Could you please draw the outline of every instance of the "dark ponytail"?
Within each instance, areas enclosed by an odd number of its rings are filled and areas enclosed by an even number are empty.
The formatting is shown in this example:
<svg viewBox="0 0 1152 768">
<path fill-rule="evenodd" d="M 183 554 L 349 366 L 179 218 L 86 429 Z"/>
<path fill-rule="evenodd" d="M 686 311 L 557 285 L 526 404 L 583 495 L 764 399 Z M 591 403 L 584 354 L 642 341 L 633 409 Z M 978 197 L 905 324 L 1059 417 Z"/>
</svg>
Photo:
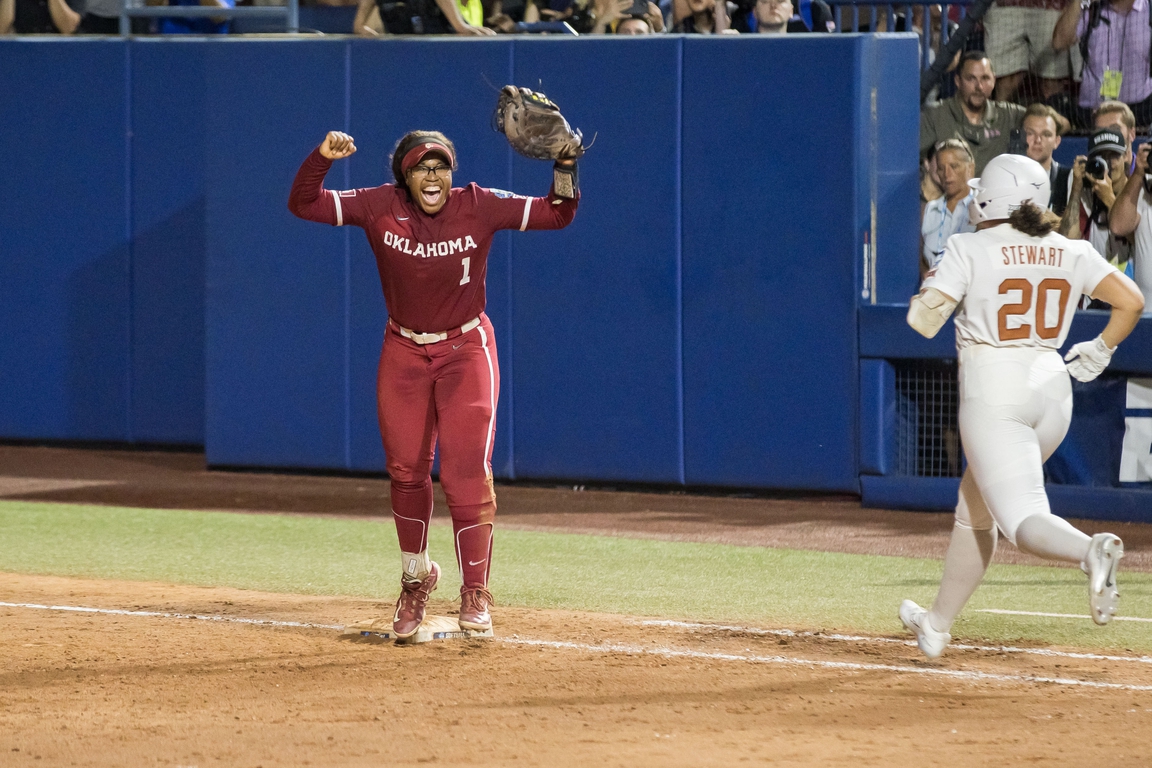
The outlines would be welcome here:
<svg viewBox="0 0 1152 768">
<path fill-rule="evenodd" d="M 1010 214 L 1008 221 L 1015 229 L 1027 235 L 1035 237 L 1043 237 L 1056 230 L 1060 223 L 1061 219 L 1049 210 L 1042 209 L 1030 201 L 1026 201 Z"/>
</svg>

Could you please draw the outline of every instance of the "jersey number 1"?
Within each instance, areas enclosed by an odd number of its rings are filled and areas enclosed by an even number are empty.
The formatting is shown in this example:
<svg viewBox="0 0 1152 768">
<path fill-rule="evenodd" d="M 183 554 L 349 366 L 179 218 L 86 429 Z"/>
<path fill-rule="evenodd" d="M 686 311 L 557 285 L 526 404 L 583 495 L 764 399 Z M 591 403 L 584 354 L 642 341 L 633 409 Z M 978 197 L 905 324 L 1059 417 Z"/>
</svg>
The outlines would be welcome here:
<svg viewBox="0 0 1152 768">
<path fill-rule="evenodd" d="M 999 287 L 999 294 L 1003 295 L 1016 290 L 1021 291 L 1020 302 L 1003 305 L 998 312 L 998 331 L 1000 341 L 1009 341 L 1029 338 L 1032 328 L 1030 324 L 1023 322 L 1015 328 L 1008 328 L 1007 321 L 1010 316 L 1026 315 L 1032 306 L 1034 292 L 1036 297 L 1034 318 L 1037 336 L 1045 340 L 1056 338 L 1059 334 L 1064 319 L 1071 288 L 1067 280 L 1056 278 L 1049 278 L 1040 282 L 1034 291 L 1032 283 L 1025 278 L 1011 278 L 1003 281 Z M 1055 324 L 1051 326 L 1046 325 L 1048 296 L 1050 291 L 1057 291 L 1059 310 Z"/>
<path fill-rule="evenodd" d="M 470 282 L 470 257 L 466 257 L 462 259 L 463 275 L 458 285 L 464 285 Z"/>
</svg>

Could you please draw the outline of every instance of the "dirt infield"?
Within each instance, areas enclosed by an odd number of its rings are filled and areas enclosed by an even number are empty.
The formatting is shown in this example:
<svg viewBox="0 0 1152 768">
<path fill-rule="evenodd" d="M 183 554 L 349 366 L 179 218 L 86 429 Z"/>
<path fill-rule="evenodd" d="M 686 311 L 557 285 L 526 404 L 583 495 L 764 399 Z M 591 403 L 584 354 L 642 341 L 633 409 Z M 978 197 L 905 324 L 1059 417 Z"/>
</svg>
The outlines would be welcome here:
<svg viewBox="0 0 1152 768">
<path fill-rule="evenodd" d="M 1152 724 L 1152 692 L 1021 681 L 1027 675 L 1126 685 L 1152 685 L 1152 666 L 1144 663 L 957 650 L 945 664 L 924 664 L 915 649 L 900 643 L 646 625 L 620 616 L 500 609 L 497 640 L 396 647 L 341 641 L 336 630 L 0 606 L 0 641 L 7 657 L 0 678 L 0 765 L 116 766 L 443 765 L 719 765 L 723 764 L 941 766 L 1030 763 L 1088 766 L 1106 752 L 1109 766 L 1147 765 L 1147 733 Z M 0 574 L 0 601 L 336 624 L 388 612 L 389 606 L 369 601 Z M 433 611 L 448 612 L 451 604 L 433 600 Z M 960 678 L 932 674 L 930 670 L 958 671 Z"/>
<path fill-rule="evenodd" d="M 0 766 L 557 765 L 717 765 L 722 764 L 936 766 L 1097 763 L 1104 753 L 1110 766 L 1147 766 L 1147 734 L 1152 726 L 1152 660 L 1045 649 L 950 648 L 944 661 L 928 664 L 901 636 L 843 638 L 806 627 L 720 627 L 643 621 L 633 617 L 499 607 L 496 639 L 399 647 L 341 640 L 338 626 L 390 613 L 391 606 L 377 601 L 0 573 Z M 864 510 L 851 498 L 728 498 L 501 486 L 502 526 L 939 557 L 950 525 L 948 516 Z M 0 498 L 373 517 L 387 509 L 387 483 L 378 479 L 207 472 L 196 454 L 96 451 L 0 446 Z M 1147 571 L 1147 527 L 1123 526 L 1132 565 Z M 449 615 L 454 605 L 434 598 L 431 611 Z M 1006 547 L 1005 560 L 1029 562 Z"/>
</svg>

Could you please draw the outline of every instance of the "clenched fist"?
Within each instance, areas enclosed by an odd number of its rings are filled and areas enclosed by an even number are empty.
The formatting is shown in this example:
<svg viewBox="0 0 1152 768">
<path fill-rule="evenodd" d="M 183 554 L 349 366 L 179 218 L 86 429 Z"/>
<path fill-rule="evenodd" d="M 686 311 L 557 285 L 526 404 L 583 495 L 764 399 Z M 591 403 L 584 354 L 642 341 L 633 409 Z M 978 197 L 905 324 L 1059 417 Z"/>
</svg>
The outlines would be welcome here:
<svg viewBox="0 0 1152 768">
<path fill-rule="evenodd" d="M 330 160 L 342 159 L 350 156 L 356 152 L 355 140 L 349 135 L 339 131 L 331 131 L 326 136 L 319 148 L 321 155 Z"/>
</svg>

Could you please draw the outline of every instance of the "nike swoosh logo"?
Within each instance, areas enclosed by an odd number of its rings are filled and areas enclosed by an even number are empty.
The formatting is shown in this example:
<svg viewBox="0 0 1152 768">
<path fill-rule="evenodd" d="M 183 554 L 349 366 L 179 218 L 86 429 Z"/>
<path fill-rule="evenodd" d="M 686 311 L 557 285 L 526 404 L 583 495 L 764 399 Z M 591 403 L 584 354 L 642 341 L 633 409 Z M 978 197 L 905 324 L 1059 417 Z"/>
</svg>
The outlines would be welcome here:
<svg viewBox="0 0 1152 768">
<path fill-rule="evenodd" d="M 479 561 L 469 561 L 469 565 L 472 566 L 476 566 L 486 562 L 486 558 Z"/>
<path fill-rule="evenodd" d="M 453 345 L 451 349 L 456 350 L 465 345 L 463 343 L 459 345 Z"/>
</svg>

